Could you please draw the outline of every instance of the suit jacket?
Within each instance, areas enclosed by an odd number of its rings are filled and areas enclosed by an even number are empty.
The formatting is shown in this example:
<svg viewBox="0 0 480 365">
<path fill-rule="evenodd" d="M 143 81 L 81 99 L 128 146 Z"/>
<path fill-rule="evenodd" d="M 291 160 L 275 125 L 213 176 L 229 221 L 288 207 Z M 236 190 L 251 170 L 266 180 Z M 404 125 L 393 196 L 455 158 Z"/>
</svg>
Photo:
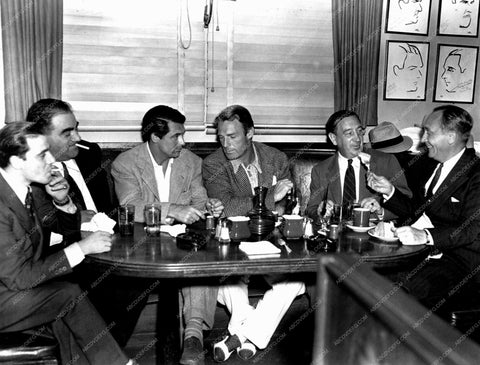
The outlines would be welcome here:
<svg viewBox="0 0 480 365">
<path fill-rule="evenodd" d="M 0 174 L 0 329 L 2 325 L 2 309 L 15 304 L 21 297 L 21 292 L 43 284 L 52 279 L 72 271 L 63 250 L 46 257 L 42 254 L 44 246 L 44 238 L 39 223 L 32 220 L 24 206 L 4 178 Z M 68 214 L 57 210 L 55 214 L 60 226 L 66 229 L 74 229 L 78 226 L 79 214 Z M 42 203 L 34 196 L 35 209 L 39 210 Z"/>
<path fill-rule="evenodd" d="M 226 158 L 222 148 L 220 148 L 204 159 L 202 170 L 204 184 L 207 190 L 209 197 L 220 199 L 224 206 L 224 213 L 227 217 L 231 216 L 246 215 L 253 207 L 252 196 L 252 188 L 248 179 L 239 177 L 243 172 L 241 168 L 235 175 L 232 165 Z M 256 149 L 259 162 L 262 172 L 259 176 L 259 186 L 264 186 L 269 188 L 265 201 L 268 208 L 272 210 L 275 208 L 274 195 L 274 189 L 272 189 L 273 177 L 278 181 L 282 179 L 290 178 L 289 164 L 287 156 L 282 152 L 274 148 L 258 142 L 253 142 Z"/>
<path fill-rule="evenodd" d="M 108 176 L 104 165 L 102 165 L 102 152 L 98 144 L 81 140 L 81 144 L 89 147 L 89 150 L 79 148 L 79 152 L 75 160 L 80 170 L 96 206 L 98 212 L 103 212 L 109 216 L 114 208 L 111 197 L 111 192 L 108 181 Z"/>
<path fill-rule="evenodd" d="M 337 153 L 314 166 L 312 170 L 310 190 L 310 198 L 305 213 L 309 216 L 315 219 L 318 217 L 317 210 L 320 203 L 326 199 L 329 199 L 336 203 L 341 204 L 342 200 L 341 180 L 338 162 L 338 151 Z M 365 151 L 371 155 L 370 166 L 370 170 L 376 174 L 388 178 L 400 191 L 404 192 L 407 196 L 411 196 L 411 192 L 407 184 L 405 176 L 396 158 L 392 155 L 371 149 Z M 359 195 L 358 200 L 360 201 L 367 197 L 373 196 L 380 201 L 381 197 L 367 186 L 366 179 L 367 170 L 362 163 L 360 167 Z M 394 217 L 392 213 L 385 211 L 385 218 L 390 219 Z"/>
<path fill-rule="evenodd" d="M 111 172 L 114 180 L 115 190 L 120 204 L 135 204 L 135 221 L 144 222 L 143 212 L 144 204 L 156 202 L 160 202 L 157 185 L 154 173 L 154 168 L 147 147 L 147 143 L 142 144 L 120 154 L 113 162 Z M 189 205 L 203 211 L 207 200 L 207 195 L 201 179 L 201 158 L 188 150 L 183 149 L 178 158 L 174 159 L 171 170 L 169 202 L 161 202 L 161 218 L 164 223 L 171 204 Z"/>
<path fill-rule="evenodd" d="M 384 204 L 390 209 L 400 215 L 404 215 L 410 217 L 402 224 L 411 225 L 425 212 L 432 222 L 435 228 L 429 229 L 434 241 L 434 247 L 443 253 L 442 259 L 451 260 L 468 273 L 474 270 L 478 271 L 477 267 L 480 263 L 480 160 L 475 154 L 474 149 L 465 151 L 450 173 L 438 188 L 434 196 L 426 201 L 425 194 L 425 185 L 432 173 L 427 169 L 417 177 L 418 183 L 412 187 L 413 193 L 412 200 L 396 190 L 394 195 Z"/>
</svg>

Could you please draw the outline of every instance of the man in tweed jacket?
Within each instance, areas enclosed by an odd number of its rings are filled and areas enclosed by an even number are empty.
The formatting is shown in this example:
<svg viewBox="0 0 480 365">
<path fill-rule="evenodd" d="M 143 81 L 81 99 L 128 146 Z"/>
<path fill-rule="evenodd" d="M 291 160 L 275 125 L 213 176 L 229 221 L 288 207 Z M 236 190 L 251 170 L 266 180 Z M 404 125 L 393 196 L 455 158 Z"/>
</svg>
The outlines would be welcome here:
<svg viewBox="0 0 480 365">
<path fill-rule="evenodd" d="M 218 137 L 222 147 L 209 156 L 204 160 L 202 172 L 205 186 L 210 197 L 220 199 L 224 206 L 224 215 L 229 216 L 245 215 L 253 206 L 252 200 L 254 188 L 263 185 L 269 189 L 266 198 L 266 204 L 269 209 L 274 209 L 276 203 L 280 202 L 292 187 L 287 157 L 284 153 L 266 145 L 253 142 L 254 128 L 252 117 L 247 109 L 239 105 L 232 105 L 223 110 L 215 119 Z M 218 295 L 218 301 L 227 307 L 232 316 L 228 325 L 229 335 L 214 345 L 214 360 L 219 361 L 226 361 L 235 350 L 242 359 L 247 360 L 255 355 L 257 347 L 263 350 L 268 344 L 271 337 L 283 316 L 296 296 L 306 291 L 303 282 L 286 282 L 270 276 L 266 280 L 272 285 L 255 308 L 250 306 L 248 298 L 248 284 L 239 279 L 228 285 L 221 286 Z"/>
</svg>

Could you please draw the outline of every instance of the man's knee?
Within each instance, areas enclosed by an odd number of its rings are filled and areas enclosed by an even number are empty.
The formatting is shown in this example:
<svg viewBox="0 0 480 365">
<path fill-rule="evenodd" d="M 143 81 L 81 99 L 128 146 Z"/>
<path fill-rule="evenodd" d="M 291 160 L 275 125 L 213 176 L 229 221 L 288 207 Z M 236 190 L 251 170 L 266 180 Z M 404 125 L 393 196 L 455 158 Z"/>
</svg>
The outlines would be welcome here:
<svg viewBox="0 0 480 365">
<path fill-rule="evenodd" d="M 52 293 L 53 298 L 52 299 L 60 305 L 65 305 L 77 302 L 85 298 L 88 292 L 82 292 L 81 288 L 76 284 L 68 282 L 52 282 L 49 286 Z"/>
</svg>

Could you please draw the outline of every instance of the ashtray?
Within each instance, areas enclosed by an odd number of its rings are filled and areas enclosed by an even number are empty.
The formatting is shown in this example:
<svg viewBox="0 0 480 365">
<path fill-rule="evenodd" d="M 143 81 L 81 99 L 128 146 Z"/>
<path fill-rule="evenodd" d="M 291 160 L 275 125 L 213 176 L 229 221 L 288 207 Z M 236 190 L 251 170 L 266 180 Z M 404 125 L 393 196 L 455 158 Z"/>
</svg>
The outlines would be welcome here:
<svg viewBox="0 0 480 365">
<path fill-rule="evenodd" d="M 318 236 L 308 237 L 310 238 L 305 238 L 306 244 L 308 250 L 315 253 L 320 252 L 335 252 L 337 247 L 337 243 L 334 241 L 322 235 L 316 235 Z"/>
<path fill-rule="evenodd" d="M 188 250 L 196 250 L 204 248 L 207 242 L 206 238 L 202 235 L 197 233 L 191 232 L 187 232 L 185 233 L 179 234 L 176 238 L 177 247 L 181 249 Z"/>
</svg>

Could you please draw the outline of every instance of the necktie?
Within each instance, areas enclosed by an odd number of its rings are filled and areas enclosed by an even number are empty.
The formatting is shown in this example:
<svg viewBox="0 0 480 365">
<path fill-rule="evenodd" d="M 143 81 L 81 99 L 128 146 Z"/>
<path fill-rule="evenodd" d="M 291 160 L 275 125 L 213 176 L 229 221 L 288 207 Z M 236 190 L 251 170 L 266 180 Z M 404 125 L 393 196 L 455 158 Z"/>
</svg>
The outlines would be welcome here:
<svg viewBox="0 0 480 365">
<path fill-rule="evenodd" d="M 429 186 L 426 196 L 427 199 L 433 196 L 433 190 L 434 188 L 437 184 L 440 177 L 443 165 L 443 163 L 439 163 L 434 176 Z"/>
<path fill-rule="evenodd" d="M 62 164 L 64 171 L 64 176 L 68 183 L 69 183 L 70 189 L 69 195 L 72 199 L 74 203 L 79 204 L 82 208 L 82 210 L 86 210 L 86 205 L 81 192 L 78 186 L 75 181 L 71 176 L 68 171 L 67 167 L 63 161 Z"/>
<path fill-rule="evenodd" d="M 349 204 L 356 201 L 356 185 L 354 169 L 352 165 L 352 159 L 348 159 L 348 166 L 345 174 L 343 194 L 342 205 L 344 207 L 348 207 Z"/>
<path fill-rule="evenodd" d="M 25 207 L 28 213 L 30 218 L 33 220 L 31 221 L 35 221 L 34 209 L 33 204 L 33 199 L 31 190 L 29 187 L 27 194 L 25 198 Z"/>
</svg>

